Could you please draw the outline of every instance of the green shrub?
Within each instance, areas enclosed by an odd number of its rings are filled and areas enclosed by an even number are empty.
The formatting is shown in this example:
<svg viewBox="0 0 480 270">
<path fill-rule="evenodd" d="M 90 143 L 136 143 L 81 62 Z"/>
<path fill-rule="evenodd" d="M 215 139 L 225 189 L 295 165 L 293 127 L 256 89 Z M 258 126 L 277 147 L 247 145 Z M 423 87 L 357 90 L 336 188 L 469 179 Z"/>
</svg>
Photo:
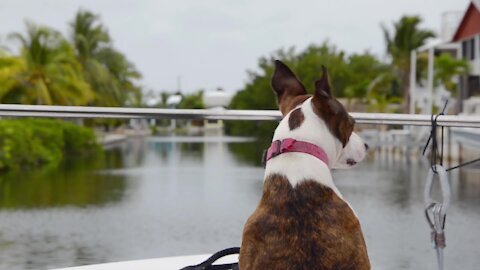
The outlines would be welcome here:
<svg viewBox="0 0 480 270">
<path fill-rule="evenodd" d="M 63 122 L 64 144 L 64 153 L 68 155 L 80 155 L 85 154 L 89 152 L 94 152 L 100 150 L 100 146 L 96 143 L 96 138 L 92 129 L 81 126 L 76 125 L 72 123 L 67 122 Z"/>
<path fill-rule="evenodd" d="M 6 119 L 0 121 L 0 170 L 17 169 L 27 167 L 36 167 L 45 164 L 58 164 L 66 155 L 77 155 L 99 150 L 93 130 L 64 121 L 48 119 Z"/>
</svg>

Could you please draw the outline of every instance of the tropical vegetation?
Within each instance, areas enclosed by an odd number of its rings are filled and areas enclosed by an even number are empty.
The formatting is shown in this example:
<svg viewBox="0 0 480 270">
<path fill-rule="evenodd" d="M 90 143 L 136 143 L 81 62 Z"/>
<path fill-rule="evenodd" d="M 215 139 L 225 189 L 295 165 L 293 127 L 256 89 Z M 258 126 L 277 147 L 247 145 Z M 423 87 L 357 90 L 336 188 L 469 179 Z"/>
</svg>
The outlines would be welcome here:
<svg viewBox="0 0 480 270">
<path fill-rule="evenodd" d="M 60 120 L 44 119 L 5 119 L 0 122 L 0 171 L 25 168 L 31 168 L 46 164 L 53 165 L 57 164 L 67 156 L 79 156 L 95 152 L 99 150 L 95 135 L 91 129 L 68 122 Z"/>
<path fill-rule="evenodd" d="M 348 54 L 328 42 L 324 42 L 319 45 L 310 45 L 305 50 L 298 52 L 293 48 L 287 49 L 280 49 L 269 56 L 260 58 L 258 62 L 257 71 L 250 71 L 247 84 L 235 95 L 229 107 L 233 109 L 277 109 L 274 94 L 270 89 L 270 80 L 274 65 L 273 60 L 279 59 L 287 63 L 295 72 L 307 88 L 312 88 L 316 79 L 320 76 L 321 65 L 328 67 L 335 97 L 344 98 L 347 106 L 351 106 L 355 109 L 377 112 L 406 112 L 409 107 L 410 63 L 410 52 L 424 45 L 429 38 L 435 37 L 435 33 L 420 26 L 422 19 L 417 16 L 403 16 L 393 24 L 393 30 L 389 30 L 387 26 L 382 25 L 382 29 L 385 39 L 387 60 L 383 60 L 368 52 L 353 54 Z M 454 93 L 456 85 L 454 77 L 468 71 L 468 64 L 463 60 L 457 60 L 447 54 L 443 54 L 435 59 L 435 85 L 443 84 L 446 88 Z M 232 122 L 227 124 L 227 131 L 233 134 L 256 135 L 263 138 L 269 138 L 276 123 L 246 122 Z M 419 54 L 417 62 L 417 82 L 422 82 L 426 76 L 426 54 Z"/>
<path fill-rule="evenodd" d="M 381 74 L 388 70 L 388 66 L 380 61 L 369 52 L 349 55 L 327 42 L 320 45 L 311 45 L 303 51 L 297 53 L 294 48 L 286 50 L 280 50 L 268 57 L 260 58 L 258 66 L 259 72 L 249 71 L 249 81 L 243 90 L 239 91 L 233 99 L 230 106 L 234 109 L 277 109 L 277 104 L 273 91 L 270 91 L 270 80 L 274 67 L 274 60 L 279 58 L 292 68 L 307 88 L 313 91 L 314 82 L 320 77 L 321 64 L 327 66 L 331 80 L 334 95 L 339 98 L 364 100 L 366 104 L 370 84 Z M 257 134 L 261 137 L 268 136 L 272 133 L 275 123 L 245 122 L 232 122 L 227 125 L 228 131 L 234 134 Z M 383 91 L 390 96 L 398 96 L 394 88 L 387 86 Z"/>
<path fill-rule="evenodd" d="M 458 83 L 453 79 L 459 75 L 468 73 L 470 68 L 469 64 L 465 60 L 461 60 L 453 58 L 450 54 L 443 53 L 435 58 L 435 65 L 434 84 L 437 86 L 441 84 L 454 95 L 456 96 L 457 92 L 457 87 Z"/>
<path fill-rule="evenodd" d="M 31 23 L 27 23 L 27 34 L 14 33 L 10 35 L 10 38 L 19 42 L 21 46 L 20 55 L 16 56 L 8 55 L 0 58 L 0 101 L 3 103 L 11 103 L 34 104 L 51 105 L 55 104 L 62 105 L 82 105 L 86 104 L 93 99 L 94 93 L 88 83 L 84 80 L 80 64 L 76 60 L 75 53 L 73 49 L 65 39 L 56 31 L 50 28 L 37 26 Z"/>
<path fill-rule="evenodd" d="M 122 53 L 115 49 L 107 30 L 100 22 L 99 17 L 87 11 L 80 10 L 76 15 L 69 28 L 70 35 L 67 40 L 59 31 L 45 26 L 40 26 L 30 22 L 26 22 L 26 33 L 17 32 L 9 34 L 9 39 L 18 43 L 20 47 L 18 55 L 14 55 L 3 49 L 0 55 L 0 102 L 43 105 L 85 105 L 108 106 L 139 106 L 141 99 L 141 90 L 136 81 L 141 76 L 134 66 Z"/>
<path fill-rule="evenodd" d="M 391 71 L 394 75 L 394 79 L 397 80 L 401 89 L 403 104 L 403 108 L 404 112 L 408 112 L 410 99 L 409 95 L 410 77 L 410 67 L 411 51 L 420 47 L 425 44 L 427 40 L 436 36 L 436 34 L 431 30 L 419 28 L 422 20 L 419 16 L 402 16 L 399 21 L 394 23 L 394 29 L 391 33 L 386 26 L 382 25 L 386 46 L 386 51 L 390 58 L 390 63 Z M 417 69 L 418 75 L 419 75 L 422 69 Z"/>
<path fill-rule="evenodd" d="M 199 90 L 199 91 L 189 94 L 185 95 L 182 95 L 182 99 L 178 106 L 178 108 L 183 109 L 204 109 L 205 105 L 203 101 L 203 90 Z"/>
<path fill-rule="evenodd" d="M 135 80 L 141 78 L 140 74 L 135 68 L 133 64 L 121 53 L 114 48 L 110 37 L 107 30 L 99 21 L 99 17 L 87 11 L 79 11 L 74 20 L 70 25 L 70 40 L 75 50 L 76 56 L 78 61 L 82 67 L 85 79 L 95 91 L 96 95 L 89 105 L 104 106 L 123 106 L 140 105 L 141 97 L 141 89 L 135 84 Z"/>
<path fill-rule="evenodd" d="M 14 54 L 5 46 L 0 46 L 0 103 L 13 103 L 39 105 L 83 105 L 106 106 L 142 106 L 142 92 L 137 82 L 141 75 L 127 57 L 116 49 L 108 32 L 98 16 L 88 11 L 80 10 L 69 25 L 67 38 L 55 29 L 26 21 L 26 31 L 10 33 L 7 37 L 19 46 L 18 53 Z M 35 167 L 46 164 L 58 164 L 65 156 L 98 150 L 94 134 L 91 129 L 60 120 L 41 120 L 25 119 L 7 120 L 0 120 L 0 171 L 29 167 Z M 87 123 L 117 124 L 110 120 Z"/>
</svg>

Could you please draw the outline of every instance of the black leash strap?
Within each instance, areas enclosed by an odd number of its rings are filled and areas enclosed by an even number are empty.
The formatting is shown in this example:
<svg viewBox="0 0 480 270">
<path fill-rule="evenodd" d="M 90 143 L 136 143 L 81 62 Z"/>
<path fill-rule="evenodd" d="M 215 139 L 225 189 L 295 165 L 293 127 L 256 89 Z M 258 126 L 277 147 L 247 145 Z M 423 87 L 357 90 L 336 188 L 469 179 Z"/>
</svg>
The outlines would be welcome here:
<svg viewBox="0 0 480 270">
<path fill-rule="evenodd" d="M 463 163 L 457 165 L 453 167 L 446 169 L 447 172 L 451 170 L 452 170 L 466 166 L 480 161 L 480 158 L 473 160 Z"/>
<path fill-rule="evenodd" d="M 439 116 L 444 115 L 444 113 L 448 103 L 448 100 L 446 100 L 445 104 L 440 114 L 434 115 L 432 113 L 431 120 L 431 130 L 430 135 L 424 148 L 422 154 L 424 155 L 430 143 L 432 144 L 430 156 L 430 160 L 432 168 L 432 170 L 436 173 L 435 165 L 438 164 L 443 165 L 444 145 L 444 128 L 442 125 L 441 131 L 440 153 L 438 153 L 437 132 L 437 120 Z M 463 163 L 457 165 L 450 168 L 446 169 L 447 172 L 456 169 L 475 163 L 480 161 L 480 158 L 473 160 Z M 439 162 L 437 162 L 437 158 L 439 158 Z"/>
<path fill-rule="evenodd" d="M 232 248 L 228 248 L 220 251 L 214 254 L 206 260 L 198 265 L 190 266 L 180 269 L 181 270 L 238 270 L 239 268 L 238 263 L 233 263 L 217 265 L 213 265 L 214 262 L 221 258 L 229 255 L 238 254 L 240 253 L 240 248 L 238 247 L 234 247 Z"/>
<path fill-rule="evenodd" d="M 444 115 L 448 102 L 448 100 L 446 100 L 445 104 L 440 114 L 434 115 L 432 113 L 431 120 L 431 130 L 430 135 L 424 148 L 422 154 L 425 155 L 425 153 L 431 141 L 432 146 L 431 147 L 430 160 L 432 168 L 432 170 L 436 173 L 435 165 L 438 164 L 437 161 L 438 156 L 440 160 L 439 164 L 443 166 L 443 156 L 444 150 L 443 152 L 444 136 L 444 128 L 442 125 L 441 130 L 441 151 L 440 155 L 438 152 L 437 133 L 437 126 L 438 128 L 437 120 L 439 116 Z"/>
</svg>

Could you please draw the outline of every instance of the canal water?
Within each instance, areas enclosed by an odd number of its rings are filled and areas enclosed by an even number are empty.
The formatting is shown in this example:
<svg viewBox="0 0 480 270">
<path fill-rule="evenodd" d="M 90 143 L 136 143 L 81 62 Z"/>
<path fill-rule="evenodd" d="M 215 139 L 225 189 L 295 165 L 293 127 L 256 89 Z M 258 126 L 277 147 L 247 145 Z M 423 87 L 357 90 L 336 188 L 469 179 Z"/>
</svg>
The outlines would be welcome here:
<svg viewBox="0 0 480 270">
<path fill-rule="evenodd" d="M 227 247 L 240 245 L 243 225 L 256 206 L 261 195 L 263 171 L 259 163 L 262 145 L 242 138 L 222 137 L 172 137 L 131 139 L 99 156 L 69 160 L 60 166 L 33 171 L 0 175 L 0 269 L 45 269 L 97 263 L 171 256 L 211 253 Z M 436 269 L 435 253 L 430 242 L 430 233 L 424 217 L 422 192 L 428 165 L 420 159 L 395 158 L 381 151 L 372 151 L 364 162 L 353 170 L 334 172 L 336 184 L 360 217 L 372 263 L 374 269 Z M 453 190 L 453 199 L 446 225 L 447 245 L 445 253 L 446 269 L 477 269 L 480 264 L 480 169 L 470 168 L 450 173 Z"/>
</svg>

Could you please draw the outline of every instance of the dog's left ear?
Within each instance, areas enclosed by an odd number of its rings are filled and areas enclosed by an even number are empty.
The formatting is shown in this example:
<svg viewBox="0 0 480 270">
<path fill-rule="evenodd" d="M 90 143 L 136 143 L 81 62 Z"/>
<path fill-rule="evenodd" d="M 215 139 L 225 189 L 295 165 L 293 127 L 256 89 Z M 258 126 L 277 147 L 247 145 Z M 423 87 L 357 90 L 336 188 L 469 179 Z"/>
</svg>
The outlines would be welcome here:
<svg viewBox="0 0 480 270">
<path fill-rule="evenodd" d="M 277 102 L 281 111 L 283 115 L 287 114 L 289 109 L 287 105 L 292 98 L 301 95 L 307 94 L 306 90 L 302 83 L 298 80 L 294 73 L 282 62 L 278 60 L 275 60 L 275 69 L 272 77 L 271 84 L 273 89 L 277 96 Z"/>
</svg>

